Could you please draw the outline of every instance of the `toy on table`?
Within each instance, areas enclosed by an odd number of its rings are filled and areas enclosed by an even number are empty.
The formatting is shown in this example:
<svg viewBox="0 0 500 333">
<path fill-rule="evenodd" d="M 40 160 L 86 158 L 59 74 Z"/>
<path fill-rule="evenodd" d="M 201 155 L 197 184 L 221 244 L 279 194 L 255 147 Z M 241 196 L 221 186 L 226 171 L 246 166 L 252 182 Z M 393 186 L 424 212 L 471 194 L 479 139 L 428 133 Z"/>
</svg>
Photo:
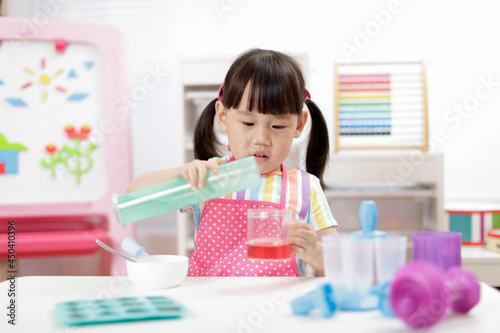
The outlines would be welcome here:
<svg viewBox="0 0 500 333">
<path fill-rule="evenodd" d="M 144 320 L 159 319 L 176 318 L 184 316 L 187 311 L 185 307 L 173 298 L 162 296 L 150 296 L 146 297 L 127 297 L 91 300 L 72 301 L 56 304 L 55 310 L 58 323 L 64 326 L 68 326 L 90 324 Z"/>
<path fill-rule="evenodd" d="M 460 257 L 460 234 L 453 232 L 414 232 L 414 259 L 423 261 L 415 261 L 403 267 L 406 255 L 406 236 L 389 236 L 375 230 L 377 211 L 374 202 L 363 201 L 361 205 L 359 214 L 362 231 L 353 232 L 350 236 L 340 235 L 327 235 L 323 236 L 325 274 L 331 284 L 321 285 L 311 292 L 292 300 L 291 306 L 294 314 L 303 315 L 307 314 L 316 307 L 320 308 L 324 317 L 332 316 L 337 308 L 344 310 L 365 310 L 378 309 L 386 316 L 396 316 L 413 328 L 427 328 L 441 321 L 448 307 L 458 313 L 466 313 L 480 301 L 480 286 L 475 276 L 469 271 L 461 268 L 456 256 Z M 373 260 L 375 256 L 377 283 L 366 292 L 367 286 L 373 282 Z"/>
<path fill-rule="evenodd" d="M 397 270 L 405 264 L 406 256 L 406 237 L 402 236 L 388 235 L 383 231 L 375 230 L 378 216 L 377 208 L 374 201 L 362 201 L 358 214 L 362 230 L 353 232 L 349 235 L 338 234 L 322 236 L 325 275 L 334 290 L 328 293 L 326 288 L 321 286 L 314 292 L 309 293 L 292 301 L 292 308 L 295 314 L 304 314 L 308 312 L 301 309 L 301 303 L 311 304 L 310 298 L 316 298 L 316 304 L 333 304 L 331 309 L 336 308 L 341 310 L 358 311 L 373 310 L 378 308 L 385 309 L 387 314 L 391 313 L 387 306 L 387 302 L 381 302 L 388 297 L 381 298 L 380 294 L 387 293 L 387 284 Z M 334 310 L 330 310 L 329 315 L 333 315 Z"/>
<path fill-rule="evenodd" d="M 324 283 L 326 284 L 322 284 L 312 291 L 302 296 L 296 298 L 291 302 L 291 306 L 294 314 L 301 315 L 306 315 L 315 308 L 319 308 L 323 317 L 330 317 L 334 315 L 337 309 L 336 303 L 334 297 L 334 292 L 332 286 L 328 283 Z"/>
<path fill-rule="evenodd" d="M 431 327 L 443 318 L 448 307 L 458 313 L 466 313 L 478 303 L 480 298 L 480 286 L 474 274 L 467 270 L 454 266 L 444 273 L 435 265 L 422 261 L 409 264 L 397 272 L 391 284 L 389 297 L 392 308 L 396 316 L 404 321 L 409 327 L 422 329 Z"/>
<path fill-rule="evenodd" d="M 124 228 L 129 224 L 147 218 L 209 200 L 231 193 L 255 186 L 259 185 L 261 181 L 261 177 L 258 166 L 253 156 L 229 163 L 221 165 L 215 175 L 208 171 L 207 179 L 205 187 L 201 189 L 193 190 L 188 182 L 182 177 L 160 184 L 119 196 L 114 194 L 112 198 L 113 209 L 116 217 L 120 225 Z"/>
<path fill-rule="evenodd" d="M 325 274 L 335 289 L 335 298 L 338 303 L 339 309 L 356 311 L 371 310 L 379 307 L 379 300 L 378 291 L 381 285 L 391 279 L 395 272 L 404 265 L 406 256 L 406 237 L 402 236 L 387 235 L 384 231 L 375 230 L 378 216 L 377 208 L 374 201 L 363 201 L 360 206 L 358 215 L 361 227 L 360 231 L 353 232 L 349 235 L 327 235 L 322 237 L 324 258 Z"/>
</svg>

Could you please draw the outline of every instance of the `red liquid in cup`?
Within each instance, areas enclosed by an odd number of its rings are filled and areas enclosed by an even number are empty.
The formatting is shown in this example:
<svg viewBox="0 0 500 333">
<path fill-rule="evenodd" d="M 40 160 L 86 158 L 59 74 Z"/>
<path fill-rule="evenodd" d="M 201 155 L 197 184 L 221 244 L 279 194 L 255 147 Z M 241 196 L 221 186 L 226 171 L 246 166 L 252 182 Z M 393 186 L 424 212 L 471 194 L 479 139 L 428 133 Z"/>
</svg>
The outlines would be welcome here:
<svg viewBox="0 0 500 333">
<path fill-rule="evenodd" d="M 291 259 L 291 252 L 292 254 L 291 244 L 289 241 L 283 240 L 264 239 L 262 240 L 254 240 L 250 241 L 247 245 L 248 255 L 248 259 L 273 260 L 284 260 Z"/>
</svg>

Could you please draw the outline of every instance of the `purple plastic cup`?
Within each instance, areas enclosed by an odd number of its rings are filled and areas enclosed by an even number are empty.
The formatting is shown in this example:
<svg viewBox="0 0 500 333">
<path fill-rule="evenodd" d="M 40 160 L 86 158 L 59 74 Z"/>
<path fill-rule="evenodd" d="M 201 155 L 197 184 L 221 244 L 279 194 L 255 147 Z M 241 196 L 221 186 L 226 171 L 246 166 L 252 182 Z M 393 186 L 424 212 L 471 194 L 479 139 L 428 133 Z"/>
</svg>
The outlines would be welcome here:
<svg viewBox="0 0 500 333">
<path fill-rule="evenodd" d="M 461 233 L 457 232 L 424 231 L 422 232 L 415 232 L 413 235 L 413 257 L 414 261 L 426 261 L 434 264 L 442 270 L 442 272 L 446 272 L 450 267 L 461 267 Z"/>
</svg>

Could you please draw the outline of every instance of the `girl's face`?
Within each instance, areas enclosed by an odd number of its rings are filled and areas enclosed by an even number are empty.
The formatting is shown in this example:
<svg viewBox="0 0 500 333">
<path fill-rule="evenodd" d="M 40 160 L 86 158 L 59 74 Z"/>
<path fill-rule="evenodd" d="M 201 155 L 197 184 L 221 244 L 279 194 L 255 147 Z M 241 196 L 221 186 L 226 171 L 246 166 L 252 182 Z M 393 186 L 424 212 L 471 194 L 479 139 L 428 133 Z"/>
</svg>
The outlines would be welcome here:
<svg viewBox="0 0 500 333">
<path fill-rule="evenodd" d="M 237 109 L 225 109 L 219 100 L 216 104 L 216 120 L 221 131 L 228 133 L 229 147 L 236 160 L 251 156 L 255 156 L 261 174 L 276 171 L 281 171 L 281 164 L 289 154 L 293 139 L 300 136 L 304 128 L 307 118 L 307 112 L 302 112 L 301 116 L 293 115 L 278 116 L 258 113 L 257 110 L 247 110 L 248 101 L 249 95 L 247 87 L 242 97 L 240 104 Z"/>
</svg>

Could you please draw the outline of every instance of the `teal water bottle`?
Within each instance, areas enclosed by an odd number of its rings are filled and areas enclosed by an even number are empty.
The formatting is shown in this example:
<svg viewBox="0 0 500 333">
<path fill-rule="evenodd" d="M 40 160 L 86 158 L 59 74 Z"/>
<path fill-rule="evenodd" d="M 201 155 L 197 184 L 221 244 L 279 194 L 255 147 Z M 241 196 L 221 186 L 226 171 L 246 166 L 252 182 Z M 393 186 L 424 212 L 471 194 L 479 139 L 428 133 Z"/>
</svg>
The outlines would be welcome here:
<svg viewBox="0 0 500 333">
<path fill-rule="evenodd" d="M 254 157 L 251 156 L 246 158 L 221 165 L 215 175 L 208 171 L 206 184 L 204 188 L 195 190 L 191 189 L 191 185 L 182 177 L 160 184 L 119 196 L 115 194 L 112 197 L 112 204 L 115 215 L 121 227 L 125 228 L 128 224 L 171 211 L 187 207 L 191 205 L 213 199 L 248 188 L 259 185 L 261 181 L 261 177 L 258 166 Z"/>
</svg>

